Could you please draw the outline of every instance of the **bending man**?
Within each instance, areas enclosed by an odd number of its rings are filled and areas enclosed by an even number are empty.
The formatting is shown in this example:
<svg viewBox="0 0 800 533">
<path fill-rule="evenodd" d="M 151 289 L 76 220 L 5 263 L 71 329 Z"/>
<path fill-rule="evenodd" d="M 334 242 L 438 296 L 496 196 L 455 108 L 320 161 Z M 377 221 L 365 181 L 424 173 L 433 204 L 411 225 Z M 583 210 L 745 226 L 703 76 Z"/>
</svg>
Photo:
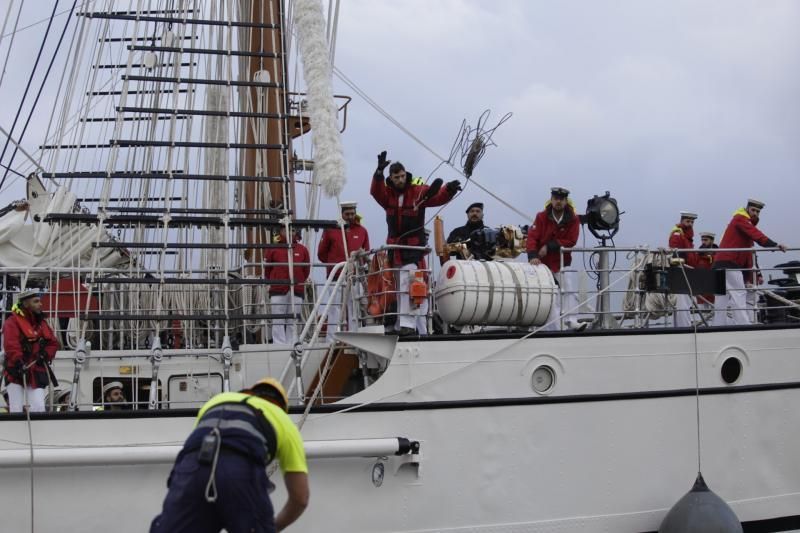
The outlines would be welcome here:
<svg viewBox="0 0 800 533">
<path fill-rule="evenodd" d="M 168 493 L 164 501 L 162 513 L 151 523 L 151 533 L 216 533 L 224 528 L 230 533 L 271 533 L 285 529 L 303 513 L 309 501 L 309 491 L 306 461 L 302 438 L 288 415 L 288 398 L 281 384 L 273 378 L 264 378 L 250 388 L 237 393 L 232 392 L 217 394 L 200 409 L 195 429 L 189 436 L 177 458 L 168 481 Z M 276 517 L 268 493 L 269 482 L 265 470 L 273 459 L 277 459 L 286 485 L 288 500 Z"/>
</svg>

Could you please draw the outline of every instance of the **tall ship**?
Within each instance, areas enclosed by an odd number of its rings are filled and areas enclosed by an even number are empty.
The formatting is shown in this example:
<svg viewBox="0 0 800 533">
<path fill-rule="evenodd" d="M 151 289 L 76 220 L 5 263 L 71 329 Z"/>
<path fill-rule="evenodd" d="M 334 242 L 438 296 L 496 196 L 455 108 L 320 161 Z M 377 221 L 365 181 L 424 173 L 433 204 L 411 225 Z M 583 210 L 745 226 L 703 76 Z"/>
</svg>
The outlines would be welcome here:
<svg viewBox="0 0 800 533">
<path fill-rule="evenodd" d="M 800 289 L 800 262 L 789 261 L 772 271 L 781 279 L 752 289 L 751 324 L 714 326 L 711 308 L 697 307 L 688 326 L 675 326 L 674 294 L 725 293 L 725 280 L 711 270 L 702 275 L 688 271 L 681 259 L 687 250 L 613 247 L 620 211 L 610 194 L 595 196 L 580 214 L 584 229 L 598 237 L 598 246 L 562 248 L 574 256 L 576 288 L 570 295 L 546 266 L 526 261 L 526 228 L 505 224 L 447 244 L 439 220 L 426 220 L 431 240 L 412 245 L 374 243 L 335 264 L 318 262 L 314 245 L 324 230 L 344 231 L 343 221 L 319 217 L 324 204 L 341 208 L 346 173 L 341 137 L 347 133 L 350 96 L 333 94 L 331 76 L 340 1 L 325 9 L 319 0 L 133 1 L 73 2 L 66 17 L 51 16 L 41 39 L 57 43 L 53 58 L 41 53 L 32 68 L 58 89 L 54 108 L 43 128 L 28 132 L 25 112 L 3 130 L 3 180 L 25 194 L 0 210 L 0 266 L 4 324 L 19 293 L 36 290 L 60 346 L 48 376 L 46 412 L 0 413 L 0 512 L 3 531 L 143 531 L 161 508 L 170 469 L 204 402 L 219 392 L 242 390 L 264 376 L 275 376 L 288 392 L 309 460 L 312 503 L 291 531 L 410 532 L 656 532 L 675 503 L 690 489 L 699 471 L 735 514 L 745 531 L 800 531 Z M 411 282 L 417 332 L 397 331 L 402 270 L 393 257 L 408 248 L 426 257 Z M 468 179 L 491 140 L 492 128 L 465 129 L 462 162 L 455 169 Z M 270 296 L 278 285 L 303 296 L 278 307 Z M 312 251 L 306 260 L 291 254 L 294 235 Z M 287 496 L 278 479 L 271 499 L 278 507 Z M 124 400 L 112 405 L 105 394 L 113 387 L 123 391 Z M 340 325 L 326 319 L 337 305 L 343 310 Z M 285 324 L 296 324 L 294 335 L 275 335 Z M 40 135 L 37 150 L 25 150 L 31 135 Z M 18 8 L 11 6 L 5 24 L 11 30 Z M 25 98 L 40 107 L 33 83 Z M 743 250 L 758 257 L 776 250 Z M 296 280 L 298 267 L 313 274 Z M 287 279 L 269 274 L 280 266 Z"/>
</svg>

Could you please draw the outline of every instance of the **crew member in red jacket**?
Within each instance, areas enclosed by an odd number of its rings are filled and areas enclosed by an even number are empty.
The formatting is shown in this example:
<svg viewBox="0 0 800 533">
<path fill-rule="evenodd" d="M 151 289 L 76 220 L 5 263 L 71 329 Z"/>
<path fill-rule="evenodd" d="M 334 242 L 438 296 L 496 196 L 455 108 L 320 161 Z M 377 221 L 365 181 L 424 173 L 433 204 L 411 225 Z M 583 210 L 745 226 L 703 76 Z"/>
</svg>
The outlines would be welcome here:
<svg viewBox="0 0 800 533">
<path fill-rule="evenodd" d="M 442 187 L 442 180 L 438 178 L 429 186 L 412 177 L 399 162 L 392 163 L 389 169 L 389 177 L 384 179 L 383 171 L 390 164 L 385 151 L 378 155 L 378 164 L 372 180 L 370 192 L 380 206 L 385 210 L 388 229 L 386 244 L 424 247 L 427 243 L 425 228 L 425 208 L 447 204 L 461 189 L 460 182 L 454 179 Z M 423 250 L 405 250 L 399 249 L 390 255 L 393 268 L 397 268 L 398 306 L 398 320 L 396 324 L 400 335 L 410 335 L 418 331 L 417 317 L 424 318 L 428 309 L 427 299 L 413 310 L 409 290 L 410 283 L 415 270 L 425 268 Z"/>
<path fill-rule="evenodd" d="M 745 286 L 745 274 L 752 273 L 754 252 L 725 250 L 731 248 L 752 248 L 754 242 L 764 247 L 776 247 L 785 252 L 786 246 L 775 242 L 755 227 L 765 203 L 749 198 L 745 207 L 737 210 L 727 227 L 720 243 L 721 251 L 716 254 L 713 265 L 714 269 L 725 269 L 726 294 L 715 297 L 715 314 L 714 325 L 747 325 L 753 323 L 752 310 L 747 309 L 747 290 Z M 729 305 L 733 316 L 732 320 L 728 318 L 728 309 Z"/>
<path fill-rule="evenodd" d="M 368 230 L 360 224 L 361 217 L 357 215 L 357 202 L 341 202 L 342 227 L 324 229 L 318 248 L 318 257 L 321 262 L 328 264 L 327 271 L 329 276 L 335 264 L 347 260 L 352 252 L 360 250 L 370 250 Z M 348 329 L 353 330 L 357 327 L 357 317 L 353 304 L 354 298 L 361 295 L 343 291 L 342 285 L 335 292 L 328 307 L 327 318 L 328 322 L 327 329 L 328 335 L 338 331 L 341 318 L 341 311 L 343 304 L 343 294 L 347 294 L 346 303 Z M 354 286 L 349 289 L 356 292 L 357 288 Z M 332 291 L 334 286 L 330 285 Z"/>
<path fill-rule="evenodd" d="M 30 412 L 45 412 L 45 394 L 52 375 L 49 365 L 55 356 L 59 344 L 53 332 L 47 323 L 42 312 L 42 304 L 39 292 L 35 290 L 26 290 L 19 293 L 17 303 L 13 305 L 11 313 L 3 327 L 3 348 L 5 355 L 4 376 L 6 380 L 10 412 L 23 412 L 23 406 L 27 405 Z"/>
<path fill-rule="evenodd" d="M 267 249 L 264 256 L 265 268 L 265 278 L 283 282 L 270 285 L 269 289 L 271 309 L 272 314 L 299 314 L 303 303 L 304 285 L 310 274 L 310 256 L 306 247 L 299 242 L 300 238 L 299 232 L 292 231 L 293 237 L 292 247 Z M 272 338 L 274 344 L 293 344 L 296 340 L 296 318 L 274 318 L 272 326 Z M 287 243 L 285 228 L 281 228 L 277 243 Z M 291 272 L 289 266 L 290 260 L 292 265 Z"/>
<path fill-rule="evenodd" d="M 689 212 L 680 212 L 680 223 L 673 227 L 670 234 L 668 246 L 671 249 L 690 249 L 694 248 L 693 238 L 694 234 L 693 227 L 694 223 L 697 218 L 697 214 Z M 676 306 L 674 314 L 675 327 L 689 327 L 692 325 L 691 316 L 691 310 L 692 304 L 690 295 L 686 294 L 676 294 Z M 697 266 L 698 258 L 697 254 L 693 252 L 678 252 L 677 255 L 684 260 L 685 267 L 694 268 Z"/>
<path fill-rule="evenodd" d="M 527 251 L 529 262 L 533 265 L 544 264 L 552 271 L 563 294 L 568 312 L 562 317 L 564 325 L 571 329 L 584 329 L 587 323 L 578 324 L 573 318 L 579 302 L 575 288 L 575 272 L 566 268 L 571 266 L 572 258 L 570 251 L 563 254 L 563 264 L 565 268 L 562 273 L 561 254 L 561 247 L 570 248 L 575 246 L 578 240 L 580 222 L 568 197 L 570 191 L 562 187 L 552 187 L 550 200 L 545 204 L 545 209 L 537 214 L 535 219 L 528 231 L 527 240 Z M 550 322 L 561 316 L 561 297 L 556 297 L 547 321 Z M 560 320 L 549 325 L 546 329 L 560 329 Z"/>
</svg>

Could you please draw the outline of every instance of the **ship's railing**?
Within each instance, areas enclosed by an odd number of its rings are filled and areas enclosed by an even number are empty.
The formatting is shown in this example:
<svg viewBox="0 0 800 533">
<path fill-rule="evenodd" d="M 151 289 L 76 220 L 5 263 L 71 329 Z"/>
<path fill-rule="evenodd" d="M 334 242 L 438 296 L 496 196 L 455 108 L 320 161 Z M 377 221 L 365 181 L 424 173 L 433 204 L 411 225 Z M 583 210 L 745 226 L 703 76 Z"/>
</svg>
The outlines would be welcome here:
<svg viewBox="0 0 800 533">
<path fill-rule="evenodd" d="M 91 340 L 96 350 L 124 350 L 149 349 L 157 336 L 164 348 L 220 348 L 228 335 L 234 344 L 266 343 L 271 341 L 272 326 L 276 323 L 291 322 L 299 328 L 310 313 L 323 285 L 316 282 L 313 274 L 303 283 L 286 280 L 271 281 L 263 278 L 263 265 L 245 264 L 236 269 L 229 269 L 227 277 L 218 269 L 199 269 L 129 272 L 111 268 L 0 268 L 0 327 L 9 315 L 17 293 L 24 288 L 37 288 L 42 290 L 49 321 L 65 349 L 74 349 L 81 338 Z M 292 305 L 287 312 L 275 313 L 270 302 L 270 288 L 278 284 L 290 284 L 291 290 L 300 285 L 306 294 L 301 303 Z M 325 264 L 295 262 L 294 267 L 308 267 L 313 271 L 324 272 Z M 272 263 L 268 266 L 288 266 L 288 263 Z"/>
<path fill-rule="evenodd" d="M 614 323 L 604 319 L 609 314 L 620 328 L 638 328 L 658 326 L 669 327 L 675 325 L 677 307 L 675 295 L 666 286 L 660 289 L 646 286 L 645 277 L 646 270 L 673 271 L 679 277 L 692 268 L 685 264 L 685 254 L 700 254 L 711 256 L 726 251 L 752 254 L 752 268 L 727 268 L 727 272 L 742 272 L 746 304 L 742 306 L 729 304 L 726 314 L 732 317 L 735 311 L 744 311 L 751 323 L 800 323 L 800 264 L 785 266 L 792 258 L 789 254 L 784 262 L 775 261 L 775 252 L 783 252 L 778 248 L 727 248 L 680 249 L 637 247 L 604 247 L 590 248 L 577 247 L 561 249 L 561 273 L 556 277 L 562 280 L 560 294 L 562 314 L 560 325 L 561 329 L 568 329 L 564 311 L 573 311 L 576 320 L 594 325 Z M 701 326 L 733 324 L 733 318 L 729 321 L 715 315 L 714 296 L 709 294 L 692 294 L 691 321 Z M 608 295 L 611 305 L 605 312 L 599 304 L 599 274 L 606 272 L 611 284 L 601 292 Z M 604 269 L 596 263 L 600 253 L 608 253 L 609 265 Z M 567 252 L 572 254 L 571 266 L 565 265 L 564 256 Z M 785 252 L 799 252 L 799 247 L 788 247 Z M 767 266 L 768 258 L 779 265 Z M 572 275 L 571 283 L 562 281 Z M 720 274 L 720 282 L 724 283 L 724 275 Z"/>
<path fill-rule="evenodd" d="M 428 265 L 432 265 L 429 248 L 388 245 L 369 252 L 357 252 L 346 265 L 340 267 L 345 279 L 335 288 L 328 276 L 312 275 L 304 286 L 307 298 L 283 317 L 271 312 L 269 286 L 261 276 L 242 277 L 253 265 L 233 269 L 227 279 L 213 269 L 195 269 L 179 272 L 165 271 L 161 278 L 143 271 L 135 284 L 125 272 L 108 268 L 0 268 L 0 323 L 4 323 L 20 287 L 42 286 L 51 302 L 50 322 L 58 334 L 64 349 L 74 349 L 81 338 L 89 339 L 96 350 L 122 350 L 151 349 L 157 336 L 163 348 L 220 349 L 227 335 L 233 344 L 267 344 L 273 325 L 279 321 L 295 321 L 298 335 L 289 342 L 332 339 L 327 330 L 337 329 L 325 319 L 326 308 L 340 308 L 340 329 L 392 330 L 400 312 L 394 307 L 369 305 L 384 300 L 396 300 L 399 294 L 398 275 L 411 275 L 388 263 L 371 275 L 368 268 L 376 254 L 392 254 L 405 248 L 424 252 Z M 684 253 L 718 254 L 723 249 L 676 249 L 635 247 L 582 248 L 563 249 L 561 253 L 572 252 L 572 266 L 563 268 L 558 277 L 573 276 L 572 295 L 563 282 L 560 294 L 562 311 L 567 311 L 578 302 L 577 321 L 596 323 L 609 313 L 625 328 L 675 325 L 675 306 L 667 291 L 648 292 L 639 281 L 656 256 L 668 262 Z M 738 269 L 748 278 L 744 289 L 749 303 L 740 309 L 748 313 L 752 322 L 800 322 L 797 304 L 799 278 L 790 268 L 775 266 L 777 248 L 728 249 L 753 255 L 752 268 Z M 420 333 L 432 332 L 436 304 L 432 297 L 436 276 L 430 267 L 422 270 L 428 284 L 427 311 L 415 309 Z M 611 304 L 608 312 L 596 307 L 598 275 L 605 270 L 612 285 L 605 290 Z M 713 305 L 700 299 L 691 317 L 702 324 L 712 324 Z M 370 290 L 368 281 L 384 273 L 395 285 L 377 284 Z M 609 254 L 609 267 L 603 270 L 595 263 L 600 250 Z M 330 265 L 315 263 L 294 263 L 321 272 Z M 800 248 L 789 248 L 785 263 Z M 101 277 L 103 284 L 88 285 Z M 561 317 L 559 327 L 568 327 Z M 641 266 L 631 271 L 632 266 L 642 262 Z"/>
<path fill-rule="evenodd" d="M 331 342 L 325 356 L 321 358 L 313 357 L 306 347 L 316 345 L 320 339 L 323 328 L 327 328 L 327 340 L 333 340 L 333 332 L 343 330 L 393 333 L 398 331 L 401 312 L 399 301 L 403 293 L 400 289 L 402 276 L 408 276 L 409 286 L 412 279 L 418 271 L 426 284 L 430 284 L 431 272 L 429 268 L 404 269 L 393 264 L 390 255 L 403 251 L 421 252 L 424 257 L 430 255 L 431 249 L 427 247 L 396 245 L 386 245 L 373 250 L 353 252 L 347 261 L 330 265 L 331 269 L 326 280 L 318 290 L 318 296 L 299 335 L 290 360 L 280 375 L 280 380 L 287 386 L 288 394 L 298 396 L 300 404 L 317 401 L 320 397 L 306 398 L 307 384 L 303 382 L 302 376 L 316 373 L 320 383 L 324 380 L 328 363 L 333 360 L 337 346 Z M 426 334 L 429 330 L 432 314 L 432 292 L 426 289 L 422 302 L 413 302 L 408 314 L 412 316 L 419 334 Z M 368 386 L 368 371 L 364 357 L 359 357 L 364 387 Z M 330 311 L 334 306 L 339 308 L 339 324 L 332 323 Z"/>
<path fill-rule="evenodd" d="M 62 352 L 52 364 L 58 382 L 49 382 L 45 389 L 45 409 L 50 412 L 73 411 L 129 411 L 198 408 L 214 395 L 225 390 L 239 390 L 252 384 L 244 381 L 243 366 L 247 364 L 244 358 L 251 358 L 263 364 L 266 358 L 269 373 L 277 376 L 287 356 L 286 346 L 268 345 L 246 353 L 234 354 L 226 372 L 226 350 L 192 349 L 163 350 L 156 358 L 152 350 L 94 352 L 88 345 L 83 353 L 79 350 L 65 356 Z M 120 382 L 124 401 L 112 403 L 105 400 L 102 388 L 114 382 Z M 319 344 L 303 348 L 306 354 L 318 354 L 317 358 L 323 357 L 329 346 Z M 292 391 L 289 396 L 292 405 L 302 403 L 302 397 Z M 0 415 L 8 406 L 8 397 L 0 398 Z M 4 354 L 0 351 L 0 366 L 2 366 Z"/>
<path fill-rule="evenodd" d="M 369 327 L 374 330 L 380 330 L 382 326 L 387 332 L 398 331 L 401 312 L 399 299 L 407 293 L 401 290 L 401 286 L 413 284 L 418 272 L 421 277 L 420 281 L 425 284 L 426 292 L 424 299 L 410 299 L 409 314 L 413 318 L 417 332 L 424 335 L 431 331 L 434 306 L 432 293 L 433 275 L 431 256 L 432 249 L 424 246 L 385 245 L 372 251 L 355 253 L 354 265 L 350 295 L 360 328 Z M 391 257 L 404 251 L 418 252 L 422 254 L 422 260 L 412 268 L 405 268 Z"/>
<path fill-rule="evenodd" d="M 684 278 L 689 286 L 690 268 L 682 258 L 688 253 L 710 256 L 725 251 L 752 254 L 752 267 L 740 269 L 726 269 L 730 272 L 742 272 L 745 283 L 746 305 L 729 304 L 725 313 L 731 316 L 739 310 L 746 312 L 750 323 L 800 323 L 800 262 L 795 266 L 776 266 L 782 264 L 774 255 L 780 248 L 681 249 L 638 247 L 579 247 L 562 249 L 560 258 L 561 268 L 557 276 L 561 314 L 555 325 L 544 329 L 569 329 L 588 326 L 605 329 L 663 327 L 675 326 L 678 308 L 675 295 L 682 289 L 667 286 L 651 287 L 646 277 L 655 270 L 662 273 L 665 281 L 669 272 L 674 277 Z M 369 313 L 370 301 L 383 296 L 396 300 L 400 292 L 397 285 L 379 292 L 366 290 L 367 279 L 378 274 L 386 274 L 396 281 L 399 275 L 407 275 L 389 263 L 372 274 L 363 266 L 381 252 L 391 253 L 402 246 L 387 246 L 360 254 L 360 262 L 349 266 L 345 292 L 352 300 L 353 308 L 358 314 L 356 328 L 374 327 L 369 330 L 391 332 L 398 313 L 396 309 L 388 308 L 379 313 Z M 715 320 L 714 295 L 704 292 L 690 295 L 690 321 L 702 326 L 733 324 L 733 320 Z M 435 289 L 435 276 L 432 269 L 423 269 L 429 286 L 427 312 L 420 315 L 427 327 L 420 328 L 421 335 L 432 331 L 431 326 L 436 316 L 436 302 L 432 295 Z M 572 256 L 571 266 L 564 265 L 564 255 L 569 252 Z M 800 251 L 799 247 L 789 247 L 786 262 L 792 259 L 791 252 Z M 477 324 L 466 331 L 484 331 L 483 326 Z M 605 266 L 599 261 L 601 252 L 607 255 Z M 724 286 L 724 274 L 718 274 L 719 286 Z M 429 248 L 409 247 L 429 254 Z M 608 286 L 602 287 L 599 282 L 606 278 Z M 710 271 L 711 261 L 705 260 Z"/>
</svg>

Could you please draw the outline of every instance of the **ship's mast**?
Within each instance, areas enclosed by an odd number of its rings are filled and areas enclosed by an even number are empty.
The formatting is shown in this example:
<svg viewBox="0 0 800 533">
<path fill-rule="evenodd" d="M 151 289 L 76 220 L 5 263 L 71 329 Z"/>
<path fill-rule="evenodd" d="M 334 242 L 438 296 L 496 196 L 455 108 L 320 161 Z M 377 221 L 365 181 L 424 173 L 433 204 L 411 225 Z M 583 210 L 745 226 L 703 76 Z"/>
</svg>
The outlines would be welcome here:
<svg viewBox="0 0 800 533">
<path fill-rule="evenodd" d="M 282 0 L 242 0 L 241 13 L 250 19 L 245 21 L 256 25 L 249 32 L 245 45 L 249 52 L 267 52 L 274 57 L 252 56 L 248 58 L 245 72 L 249 80 L 275 83 L 276 87 L 252 87 L 247 90 L 247 105 L 252 106 L 252 112 L 267 115 L 267 118 L 258 118 L 248 121 L 245 128 L 245 143 L 288 146 L 287 123 L 286 59 L 284 41 L 284 13 Z M 245 209 L 296 209 L 288 147 L 278 150 L 265 148 L 249 149 L 244 152 L 244 175 L 279 179 L 262 182 L 257 181 L 245 182 L 242 192 L 242 204 Z M 269 242 L 270 232 L 263 228 L 249 228 L 246 233 L 246 243 L 262 244 Z M 251 262 L 261 260 L 256 248 L 246 250 L 246 259 Z"/>
</svg>

